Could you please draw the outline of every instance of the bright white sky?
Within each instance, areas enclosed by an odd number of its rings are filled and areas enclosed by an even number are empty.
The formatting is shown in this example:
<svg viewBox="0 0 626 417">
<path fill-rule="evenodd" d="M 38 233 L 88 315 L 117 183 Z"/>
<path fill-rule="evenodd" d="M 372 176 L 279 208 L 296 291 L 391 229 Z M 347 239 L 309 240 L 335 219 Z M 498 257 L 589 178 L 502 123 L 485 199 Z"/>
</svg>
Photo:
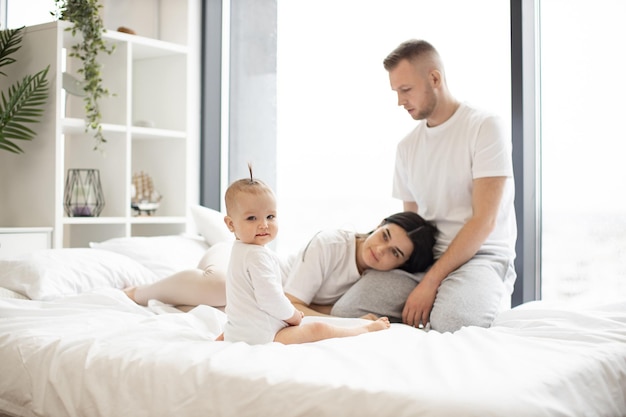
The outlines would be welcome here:
<svg viewBox="0 0 626 417">
<path fill-rule="evenodd" d="M 401 42 L 410 38 L 423 38 L 432 43 L 443 57 L 451 90 L 459 98 L 498 113 L 506 120 L 510 121 L 510 38 L 508 1 L 494 0 L 471 2 L 464 0 L 427 1 L 405 0 L 278 0 L 278 191 L 281 226 L 279 248 L 291 249 L 323 227 L 345 227 L 365 232 L 370 230 L 386 216 L 402 209 L 401 202 L 390 198 L 396 144 L 415 124 L 408 114 L 396 105 L 396 96 L 390 89 L 387 73 L 382 66 L 383 58 Z"/>
<path fill-rule="evenodd" d="M 623 57 L 623 42 L 626 38 L 626 3 L 622 0 L 604 0 L 591 2 L 583 0 L 543 0 L 542 5 L 542 100 L 543 202 L 545 210 L 569 210 L 626 212 L 626 165 L 623 158 L 626 153 L 626 136 L 622 123 L 626 109 L 624 102 L 626 95 L 626 61 Z"/>
</svg>

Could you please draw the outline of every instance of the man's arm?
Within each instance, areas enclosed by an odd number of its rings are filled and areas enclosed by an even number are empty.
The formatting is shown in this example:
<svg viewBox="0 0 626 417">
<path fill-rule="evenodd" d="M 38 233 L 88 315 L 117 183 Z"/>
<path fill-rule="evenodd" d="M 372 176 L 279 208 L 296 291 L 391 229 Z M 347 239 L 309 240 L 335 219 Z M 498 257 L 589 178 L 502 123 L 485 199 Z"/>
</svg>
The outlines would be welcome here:
<svg viewBox="0 0 626 417">
<path fill-rule="evenodd" d="M 416 202 L 408 202 L 404 201 L 403 204 L 404 211 L 408 211 L 417 213 L 418 211 L 418 206 Z"/>
<path fill-rule="evenodd" d="M 403 312 L 403 322 L 410 325 L 418 326 L 421 322 L 424 326 L 428 323 L 437 290 L 442 281 L 453 271 L 473 257 L 493 230 L 496 223 L 500 204 L 507 177 L 486 177 L 473 180 L 472 207 L 473 215 L 461 229 L 452 241 L 444 254 L 433 264 L 420 283 L 412 292 L 407 299 Z M 413 204 L 417 207 L 416 203 L 404 202 L 405 210 Z"/>
</svg>

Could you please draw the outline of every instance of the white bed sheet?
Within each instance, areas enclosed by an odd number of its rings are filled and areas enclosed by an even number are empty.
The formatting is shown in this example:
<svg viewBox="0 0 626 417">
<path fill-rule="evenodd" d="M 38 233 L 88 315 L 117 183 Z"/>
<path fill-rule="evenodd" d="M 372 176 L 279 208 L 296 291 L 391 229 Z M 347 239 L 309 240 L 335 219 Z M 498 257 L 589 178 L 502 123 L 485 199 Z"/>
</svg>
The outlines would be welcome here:
<svg viewBox="0 0 626 417">
<path fill-rule="evenodd" d="M 492 329 L 465 328 L 453 334 L 428 332 L 395 323 L 389 330 L 348 338 L 328 340 L 309 344 L 284 346 L 276 343 L 252 346 L 242 343 L 214 342 L 225 318 L 220 311 L 202 305 L 188 313 L 169 314 L 167 308 L 156 305 L 149 309 L 132 304 L 120 290 L 107 289 L 48 302 L 0 298 L 0 412 L 10 416 L 317 416 L 431 416 L 626 416 L 626 302 L 576 312 L 552 308 L 539 301 L 501 314 Z M 335 319 L 334 323 L 352 325 L 359 319 Z"/>
</svg>

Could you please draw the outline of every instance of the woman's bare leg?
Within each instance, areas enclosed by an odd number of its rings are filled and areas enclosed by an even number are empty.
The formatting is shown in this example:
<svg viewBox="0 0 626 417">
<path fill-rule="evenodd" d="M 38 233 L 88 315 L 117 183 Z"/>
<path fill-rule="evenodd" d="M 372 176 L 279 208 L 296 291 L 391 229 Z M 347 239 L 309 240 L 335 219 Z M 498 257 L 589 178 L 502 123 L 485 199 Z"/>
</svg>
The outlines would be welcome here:
<svg viewBox="0 0 626 417">
<path fill-rule="evenodd" d="M 302 324 L 298 326 L 292 326 L 286 327 L 277 332 L 274 341 L 286 344 L 308 343 L 331 338 L 348 337 L 374 331 L 384 330 L 390 328 L 390 323 L 387 317 L 382 317 L 365 325 L 354 327 L 341 327 L 322 322 L 314 322 Z"/>
<path fill-rule="evenodd" d="M 146 305 L 150 299 L 155 299 L 167 304 L 178 306 L 195 306 L 203 304 L 215 307 L 222 307 L 226 305 L 225 282 L 225 276 L 223 271 L 208 269 L 192 269 L 179 272 L 149 285 L 128 288 L 124 291 L 132 300 L 141 305 Z"/>
</svg>

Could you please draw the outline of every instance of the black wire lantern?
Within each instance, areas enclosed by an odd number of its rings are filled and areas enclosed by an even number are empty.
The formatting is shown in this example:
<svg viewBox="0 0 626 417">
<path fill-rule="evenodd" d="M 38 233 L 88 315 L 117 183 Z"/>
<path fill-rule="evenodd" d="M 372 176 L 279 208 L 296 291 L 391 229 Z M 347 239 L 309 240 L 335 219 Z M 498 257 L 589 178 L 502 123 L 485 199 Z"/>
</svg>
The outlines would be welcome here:
<svg viewBox="0 0 626 417">
<path fill-rule="evenodd" d="M 105 204 L 104 196 L 102 190 L 100 179 L 99 170 L 95 169 L 69 169 L 66 180 L 64 202 L 65 213 L 70 217 L 96 217 L 100 215 Z"/>
</svg>

